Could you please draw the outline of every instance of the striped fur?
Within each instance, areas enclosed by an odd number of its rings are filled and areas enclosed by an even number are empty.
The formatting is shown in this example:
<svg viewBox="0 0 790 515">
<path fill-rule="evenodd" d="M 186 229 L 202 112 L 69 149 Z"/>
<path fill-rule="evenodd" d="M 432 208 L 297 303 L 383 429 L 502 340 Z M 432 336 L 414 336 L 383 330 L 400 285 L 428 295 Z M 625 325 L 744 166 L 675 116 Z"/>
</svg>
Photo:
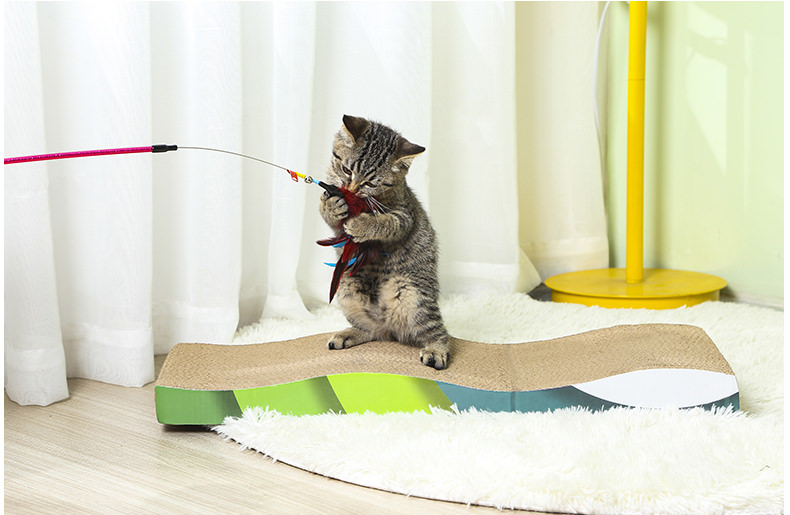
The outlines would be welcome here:
<svg viewBox="0 0 790 515">
<path fill-rule="evenodd" d="M 328 225 L 338 231 L 342 229 L 356 241 L 379 240 L 382 244 L 382 252 L 377 258 L 352 276 L 346 275 L 341 280 L 336 297 L 351 327 L 332 336 L 328 344 L 329 349 L 341 349 L 371 341 L 387 339 L 421 347 L 420 358 L 424 364 L 440 370 L 447 366 L 449 357 L 449 338 L 438 307 L 437 240 L 427 214 L 405 179 L 413 158 L 425 149 L 411 143 L 393 130 L 381 124 L 356 117 L 344 116 L 343 125 L 335 138 L 331 165 L 327 174 L 327 181 L 337 186 L 343 185 L 361 197 L 370 199 L 381 207 L 381 213 L 365 213 L 342 223 L 349 214 L 343 198 L 324 194 L 320 203 L 320 213 Z"/>
</svg>

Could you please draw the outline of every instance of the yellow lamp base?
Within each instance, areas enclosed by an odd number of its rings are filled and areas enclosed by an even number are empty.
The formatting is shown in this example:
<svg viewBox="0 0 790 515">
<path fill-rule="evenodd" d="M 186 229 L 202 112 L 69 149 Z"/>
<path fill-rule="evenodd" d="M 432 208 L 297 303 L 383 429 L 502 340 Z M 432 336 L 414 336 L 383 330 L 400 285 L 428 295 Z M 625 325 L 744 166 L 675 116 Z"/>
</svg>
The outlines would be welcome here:
<svg viewBox="0 0 790 515">
<path fill-rule="evenodd" d="M 630 308 L 671 309 L 683 306 L 690 306 L 711 300 L 718 300 L 720 291 L 727 285 L 726 281 L 716 276 L 695 272 L 658 269 L 644 269 L 644 281 L 633 284 L 626 283 L 624 268 L 581 271 L 555 275 L 544 282 L 552 291 L 552 301 L 573 303 L 610 308 Z"/>
</svg>

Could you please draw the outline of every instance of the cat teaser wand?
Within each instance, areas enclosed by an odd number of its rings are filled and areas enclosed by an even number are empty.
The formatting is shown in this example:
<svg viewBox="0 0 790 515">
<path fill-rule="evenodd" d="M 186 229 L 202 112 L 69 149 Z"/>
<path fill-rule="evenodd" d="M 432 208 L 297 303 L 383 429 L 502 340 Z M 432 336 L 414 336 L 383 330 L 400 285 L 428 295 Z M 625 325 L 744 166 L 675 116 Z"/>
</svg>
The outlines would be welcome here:
<svg viewBox="0 0 790 515">
<path fill-rule="evenodd" d="M 271 162 L 250 156 L 225 150 L 205 147 L 194 147 L 160 144 L 148 146 L 105 149 L 66 152 L 4 158 L 4 165 L 40 161 L 85 157 L 140 153 L 163 153 L 180 149 L 202 150 L 229 154 L 257 161 L 286 171 L 296 183 L 301 179 L 306 183 L 314 183 L 325 189 L 331 195 L 342 195 L 338 187 L 315 180 L 311 177 L 291 170 Z"/>
<path fill-rule="evenodd" d="M 331 302 L 337 290 L 341 278 L 346 269 L 352 275 L 375 258 L 380 250 L 380 242 L 355 242 L 342 228 L 342 223 L 336 236 L 318 241 L 318 245 L 344 248 L 336 264 L 330 288 L 329 302 Z M 346 188 L 314 180 L 311 176 L 299 173 L 265 160 L 239 153 L 214 148 L 181 146 L 180 149 L 201 150 L 223 153 L 257 161 L 286 171 L 296 183 L 301 179 L 308 184 L 314 183 L 321 187 L 330 195 L 343 197 L 348 207 L 350 219 L 364 212 L 381 212 L 380 205 L 368 198 L 362 199 Z M 4 165 L 84 157 L 140 153 L 161 153 L 179 150 L 177 145 L 158 144 L 149 146 L 91 150 L 56 153 L 4 158 Z"/>
</svg>

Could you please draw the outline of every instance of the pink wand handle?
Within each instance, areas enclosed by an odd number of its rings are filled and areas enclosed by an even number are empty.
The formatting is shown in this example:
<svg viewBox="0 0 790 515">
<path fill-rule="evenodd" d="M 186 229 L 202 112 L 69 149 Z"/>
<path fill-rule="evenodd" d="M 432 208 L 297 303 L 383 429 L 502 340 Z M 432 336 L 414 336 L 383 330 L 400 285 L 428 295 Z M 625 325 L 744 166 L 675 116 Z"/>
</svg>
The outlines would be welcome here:
<svg viewBox="0 0 790 515">
<path fill-rule="evenodd" d="M 10 164 L 40 161 L 105 155 L 158 152 L 165 152 L 171 150 L 177 150 L 177 146 L 173 145 L 148 145 L 150 146 L 92 150 L 69 152 L 46 154 L 4 158 L 4 165 Z"/>
</svg>

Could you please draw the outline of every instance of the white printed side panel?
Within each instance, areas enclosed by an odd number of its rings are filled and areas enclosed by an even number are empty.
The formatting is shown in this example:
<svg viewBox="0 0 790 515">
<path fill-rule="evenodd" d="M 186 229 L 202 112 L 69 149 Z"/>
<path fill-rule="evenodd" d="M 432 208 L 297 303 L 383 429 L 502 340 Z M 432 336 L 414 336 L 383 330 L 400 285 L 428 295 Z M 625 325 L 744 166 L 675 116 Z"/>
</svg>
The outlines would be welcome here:
<svg viewBox="0 0 790 515">
<path fill-rule="evenodd" d="M 580 390 L 601 399 L 628 406 L 649 408 L 688 407 L 711 403 L 725 398 L 739 392 L 735 375 L 708 371 L 688 369 L 652 369 L 625 373 L 593 381 L 572 385 Z"/>
</svg>

